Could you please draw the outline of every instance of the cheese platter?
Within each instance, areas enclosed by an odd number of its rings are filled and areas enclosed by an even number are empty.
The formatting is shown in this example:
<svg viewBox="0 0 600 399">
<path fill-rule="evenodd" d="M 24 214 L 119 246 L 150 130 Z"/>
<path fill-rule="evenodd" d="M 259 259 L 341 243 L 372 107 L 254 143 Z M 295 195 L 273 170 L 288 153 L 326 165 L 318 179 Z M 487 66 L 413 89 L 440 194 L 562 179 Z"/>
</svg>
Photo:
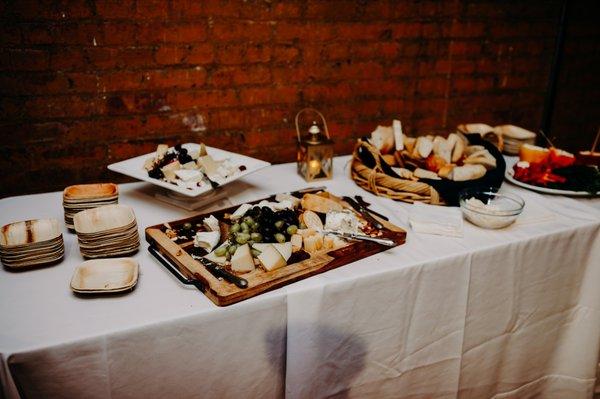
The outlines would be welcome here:
<svg viewBox="0 0 600 399">
<path fill-rule="evenodd" d="M 326 191 L 308 189 L 289 193 L 272 195 L 266 198 L 215 211 L 148 227 L 145 231 L 150 253 L 183 283 L 197 287 L 218 306 L 226 306 L 303 279 L 350 263 L 403 244 L 406 239 L 406 231 L 375 214 L 364 217 L 368 209 L 363 207 L 359 213 L 344 199 Z M 376 228 L 367 218 L 373 218 L 381 228 Z"/>
<path fill-rule="evenodd" d="M 185 143 L 170 147 L 165 144 L 160 144 L 155 152 L 136 157 L 108 165 L 108 169 L 158 186 L 177 193 L 187 197 L 196 197 L 209 192 L 217 187 L 225 185 L 251 173 L 255 172 L 270 165 L 269 162 L 197 143 Z"/>
</svg>

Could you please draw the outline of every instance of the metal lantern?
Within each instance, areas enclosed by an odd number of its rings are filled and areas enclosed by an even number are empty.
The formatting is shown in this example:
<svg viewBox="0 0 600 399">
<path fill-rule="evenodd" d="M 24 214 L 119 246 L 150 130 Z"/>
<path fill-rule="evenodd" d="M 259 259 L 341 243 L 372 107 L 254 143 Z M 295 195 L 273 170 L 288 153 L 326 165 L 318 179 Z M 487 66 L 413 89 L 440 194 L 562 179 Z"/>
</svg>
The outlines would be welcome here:
<svg viewBox="0 0 600 399">
<path fill-rule="evenodd" d="M 310 108 L 305 108 L 298 112 L 295 118 L 295 122 L 298 142 L 297 149 L 297 169 L 299 174 L 307 181 L 323 180 L 332 178 L 333 170 L 333 142 L 330 137 L 324 116 L 317 110 Z M 323 134 L 318 124 L 314 120 L 306 134 L 301 134 L 299 123 L 299 116 L 306 111 L 311 111 L 318 115 L 321 119 L 325 134 Z"/>
</svg>

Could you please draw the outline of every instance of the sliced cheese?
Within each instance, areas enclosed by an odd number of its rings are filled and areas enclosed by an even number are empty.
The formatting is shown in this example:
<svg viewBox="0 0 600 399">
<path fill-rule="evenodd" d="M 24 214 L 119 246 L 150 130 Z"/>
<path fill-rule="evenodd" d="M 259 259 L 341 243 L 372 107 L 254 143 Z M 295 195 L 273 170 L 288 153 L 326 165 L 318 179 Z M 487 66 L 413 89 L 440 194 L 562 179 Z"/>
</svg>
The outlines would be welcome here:
<svg viewBox="0 0 600 399">
<path fill-rule="evenodd" d="M 211 216 L 204 218 L 202 222 L 204 227 L 208 230 L 211 231 L 220 231 L 219 222 L 217 218 L 213 215 L 209 215 Z"/>
<path fill-rule="evenodd" d="M 211 178 L 215 177 L 219 177 L 218 168 L 219 170 L 219 163 L 213 159 L 209 154 L 204 156 L 200 156 L 197 161 L 199 166 L 203 168 L 206 174 Z"/>
<path fill-rule="evenodd" d="M 231 258 L 231 269 L 236 272 L 243 273 L 252 272 L 255 268 L 254 261 L 248 243 L 243 245 L 239 246 L 234 254 Z"/>
<path fill-rule="evenodd" d="M 329 235 L 325 235 L 323 239 L 323 249 L 333 249 L 334 247 L 334 237 L 333 237 Z"/>
<path fill-rule="evenodd" d="M 286 262 L 282 255 L 277 251 L 273 245 L 268 245 L 258 256 L 261 266 L 267 271 L 272 271 L 280 268 L 286 266 Z"/>
<path fill-rule="evenodd" d="M 307 228 L 305 229 L 299 229 L 297 230 L 297 234 L 305 238 L 312 235 L 316 234 L 316 231 L 313 229 Z"/>
<path fill-rule="evenodd" d="M 163 158 L 167 152 L 169 147 L 165 144 L 160 144 L 157 146 L 156 155 L 156 159 L 159 160 Z"/>
<path fill-rule="evenodd" d="M 207 252 L 211 252 L 218 244 L 220 239 L 220 232 L 218 229 L 217 231 L 201 232 L 197 232 L 194 238 L 194 246 L 203 248 L 207 250 Z"/>
<path fill-rule="evenodd" d="M 292 254 L 292 243 L 290 242 L 286 242 L 284 243 L 277 243 L 273 244 L 273 246 L 282 256 L 284 258 L 286 262 L 288 261 Z"/>
<path fill-rule="evenodd" d="M 295 252 L 300 250 L 301 249 L 302 249 L 303 242 L 303 238 L 302 236 L 298 234 L 295 234 L 291 236 L 290 241 L 292 245 L 292 251 Z"/>
<path fill-rule="evenodd" d="M 288 200 L 282 200 L 284 201 L 274 202 L 273 205 L 274 210 L 294 209 L 294 206 L 292 202 Z"/>
<path fill-rule="evenodd" d="M 296 208 L 300 205 L 300 199 L 290 194 L 286 193 L 280 193 L 275 195 L 275 200 L 280 202 L 284 201 L 288 201 L 292 203 L 293 207 Z"/>
<path fill-rule="evenodd" d="M 330 230 L 349 233 L 358 233 L 358 229 L 359 221 L 355 214 L 350 211 L 346 210 L 341 212 L 331 211 L 326 214 L 326 218 L 325 229 Z"/>
<path fill-rule="evenodd" d="M 203 175 L 200 171 L 196 169 L 193 170 L 185 169 L 174 170 L 175 175 L 180 179 L 185 182 L 197 182 L 202 180 Z"/>
<path fill-rule="evenodd" d="M 146 159 L 144 163 L 144 169 L 148 171 L 152 170 L 154 167 L 155 161 L 154 163 L 154 158 L 150 157 Z"/>
<path fill-rule="evenodd" d="M 241 204 L 234 212 L 230 217 L 231 220 L 236 220 L 242 218 L 246 213 L 246 212 L 252 208 L 252 205 L 248 204 Z"/>
<path fill-rule="evenodd" d="M 217 256 L 215 253 L 216 249 L 220 248 L 227 245 L 228 245 L 226 240 L 224 243 L 213 251 L 203 257 L 213 262 L 220 264 L 225 264 L 227 260 L 225 256 Z"/>
<path fill-rule="evenodd" d="M 304 241 L 304 248 L 307 252 L 311 253 L 319 251 L 323 246 L 323 235 L 319 234 L 315 234 L 304 238 L 303 243 Z"/>
<path fill-rule="evenodd" d="M 262 252 L 269 246 L 275 244 L 273 243 L 254 243 L 253 245 L 252 243 L 252 248 Z"/>
</svg>

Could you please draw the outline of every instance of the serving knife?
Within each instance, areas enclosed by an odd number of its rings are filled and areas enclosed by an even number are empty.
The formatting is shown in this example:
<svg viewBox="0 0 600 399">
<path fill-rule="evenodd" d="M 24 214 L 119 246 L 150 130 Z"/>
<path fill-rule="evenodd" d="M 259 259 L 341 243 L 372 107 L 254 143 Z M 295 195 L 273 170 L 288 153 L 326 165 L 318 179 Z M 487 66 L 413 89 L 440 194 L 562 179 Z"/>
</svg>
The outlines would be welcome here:
<svg viewBox="0 0 600 399">
<path fill-rule="evenodd" d="M 356 240 L 369 241 L 377 243 L 382 245 L 389 246 L 394 246 L 397 244 L 393 240 L 389 239 L 373 237 L 367 235 L 361 234 L 342 232 L 335 231 L 331 230 L 323 230 L 323 233 L 335 235 L 343 238 Z"/>
<path fill-rule="evenodd" d="M 369 212 L 369 210 L 360 204 L 354 199 L 344 195 L 343 200 L 350 204 L 355 211 L 356 211 L 378 230 L 384 229 L 384 226 L 372 216 Z"/>
<path fill-rule="evenodd" d="M 248 281 L 229 272 L 220 265 L 205 258 L 192 255 L 192 259 L 193 258 L 201 263 L 213 275 L 218 278 L 222 278 L 227 281 L 234 284 L 238 287 L 243 289 L 248 288 Z"/>
<path fill-rule="evenodd" d="M 309 187 L 290 192 L 289 194 L 293 196 L 297 197 L 301 196 L 306 193 L 311 193 L 313 192 L 326 190 L 328 188 L 325 186 L 318 186 L 316 187 Z"/>
<path fill-rule="evenodd" d="M 373 210 L 368 208 L 371 204 L 365 201 L 362 196 L 358 195 L 355 195 L 354 197 L 358 203 L 365 207 L 369 212 L 370 213 L 375 215 L 384 220 L 389 221 L 389 218 Z"/>
</svg>

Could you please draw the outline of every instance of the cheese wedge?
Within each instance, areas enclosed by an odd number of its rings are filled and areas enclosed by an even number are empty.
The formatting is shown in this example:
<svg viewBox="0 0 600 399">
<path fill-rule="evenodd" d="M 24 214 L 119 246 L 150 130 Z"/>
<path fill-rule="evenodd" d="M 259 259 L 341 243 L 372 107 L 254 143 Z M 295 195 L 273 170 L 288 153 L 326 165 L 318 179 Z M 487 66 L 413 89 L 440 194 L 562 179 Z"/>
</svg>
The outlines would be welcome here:
<svg viewBox="0 0 600 399">
<path fill-rule="evenodd" d="M 225 264 L 227 260 L 225 256 L 218 256 L 215 254 L 216 248 L 215 251 L 213 251 L 203 257 L 213 262 L 220 264 Z M 217 248 L 218 249 L 219 248 L 227 245 L 227 241 Z"/>
<path fill-rule="evenodd" d="M 258 256 L 261 266 L 267 271 L 272 271 L 280 268 L 286 266 L 286 262 L 282 255 L 277 251 L 273 245 L 267 245 L 264 249 Z"/>
<path fill-rule="evenodd" d="M 211 215 L 203 219 L 202 223 L 205 228 L 210 231 L 220 231 L 219 222 L 217 218 L 213 215 Z"/>
<path fill-rule="evenodd" d="M 206 174 L 211 178 L 216 177 L 220 177 L 218 172 L 220 164 L 209 155 L 199 157 L 197 162 L 199 166 L 203 168 Z"/>
<path fill-rule="evenodd" d="M 234 254 L 231 258 L 231 269 L 236 272 L 243 273 L 252 272 L 255 268 L 254 261 L 248 243 L 243 245 L 239 246 Z"/>
<path fill-rule="evenodd" d="M 207 250 L 207 252 L 211 252 L 218 244 L 220 239 L 220 232 L 218 229 L 217 231 L 201 232 L 197 232 L 194 238 L 194 246 L 203 248 Z"/>
<path fill-rule="evenodd" d="M 273 246 L 282 256 L 284 258 L 286 262 L 288 261 L 292 254 L 292 243 L 290 242 L 286 242 L 284 243 L 277 243 L 273 244 Z"/>
<path fill-rule="evenodd" d="M 300 250 L 301 249 L 302 249 L 303 242 L 303 238 L 302 236 L 298 234 L 295 234 L 291 236 L 290 241 L 292 245 L 292 251 L 295 252 Z"/>
<path fill-rule="evenodd" d="M 304 249 L 308 252 L 310 253 L 319 251 L 323 246 L 323 235 L 319 234 L 314 234 L 314 235 L 306 237 L 304 237 Z"/>
<path fill-rule="evenodd" d="M 156 159 L 158 160 L 162 159 L 167 152 L 169 147 L 165 144 L 160 144 L 157 146 L 156 155 Z"/>
<path fill-rule="evenodd" d="M 241 204 L 234 212 L 230 217 L 231 220 L 236 220 L 242 218 L 246 213 L 246 212 L 252 208 L 252 205 L 248 204 Z"/>
</svg>

